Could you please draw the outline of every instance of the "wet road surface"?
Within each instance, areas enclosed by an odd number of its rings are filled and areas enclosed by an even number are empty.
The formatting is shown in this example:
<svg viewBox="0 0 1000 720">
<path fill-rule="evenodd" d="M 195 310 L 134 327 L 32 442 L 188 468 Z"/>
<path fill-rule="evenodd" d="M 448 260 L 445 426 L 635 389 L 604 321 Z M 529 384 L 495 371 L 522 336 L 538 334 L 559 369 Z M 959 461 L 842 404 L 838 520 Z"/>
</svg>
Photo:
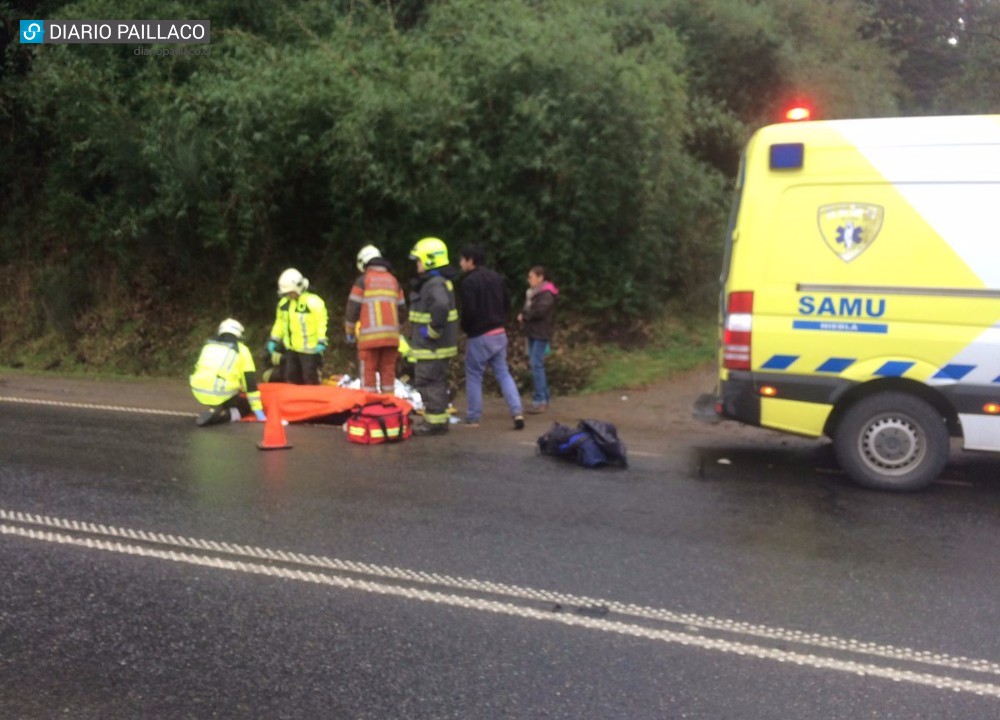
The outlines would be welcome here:
<svg viewBox="0 0 1000 720">
<path fill-rule="evenodd" d="M 590 471 L 536 455 L 532 442 L 555 416 L 531 420 L 525 432 L 512 432 L 496 411 L 483 426 L 385 448 L 350 445 L 338 427 L 290 426 L 288 451 L 259 452 L 260 426 L 246 423 L 198 430 L 183 392 L 140 398 L 124 404 L 160 413 L 133 412 L 34 381 L 32 388 L 4 386 L 0 406 L 0 716 L 22 718 L 989 718 L 1000 714 L 1000 573 L 1000 463 L 991 456 L 955 454 L 941 482 L 912 496 L 855 489 L 838 471 L 827 445 L 758 431 L 649 422 L 664 409 L 654 393 L 630 400 L 638 410 L 604 417 L 617 423 L 632 452 L 629 470 Z"/>
</svg>

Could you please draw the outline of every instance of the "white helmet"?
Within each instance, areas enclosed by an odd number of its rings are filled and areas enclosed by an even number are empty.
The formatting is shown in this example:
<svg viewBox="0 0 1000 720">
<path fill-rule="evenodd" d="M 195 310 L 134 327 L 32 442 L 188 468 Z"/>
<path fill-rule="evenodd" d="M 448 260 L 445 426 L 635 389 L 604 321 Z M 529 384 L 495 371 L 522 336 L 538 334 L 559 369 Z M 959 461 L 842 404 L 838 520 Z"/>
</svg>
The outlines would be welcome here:
<svg viewBox="0 0 1000 720">
<path fill-rule="evenodd" d="M 219 324 L 217 332 L 219 335 L 228 334 L 234 335 L 238 339 L 242 339 L 244 332 L 244 326 L 238 321 L 232 318 L 227 318 Z"/>
<path fill-rule="evenodd" d="M 288 268 L 279 276 L 278 283 L 278 295 L 282 296 L 292 292 L 303 293 L 307 290 L 309 283 L 307 279 L 303 277 L 299 271 L 293 268 Z"/>
<path fill-rule="evenodd" d="M 358 270 L 363 272 L 369 262 L 377 258 L 381 258 L 382 254 L 376 246 L 372 245 L 366 245 L 358 252 L 356 260 Z"/>
</svg>

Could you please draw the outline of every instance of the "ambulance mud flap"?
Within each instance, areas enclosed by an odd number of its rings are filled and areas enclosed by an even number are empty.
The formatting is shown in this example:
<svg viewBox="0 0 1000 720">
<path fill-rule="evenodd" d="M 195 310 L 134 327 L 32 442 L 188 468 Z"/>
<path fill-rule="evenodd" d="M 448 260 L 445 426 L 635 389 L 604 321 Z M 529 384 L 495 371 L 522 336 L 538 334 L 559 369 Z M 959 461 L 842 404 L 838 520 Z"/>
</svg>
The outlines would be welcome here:
<svg viewBox="0 0 1000 720">
<path fill-rule="evenodd" d="M 719 397 L 711 393 L 706 393 L 700 395 L 695 402 L 693 409 L 693 416 L 696 420 L 712 424 L 720 423 L 724 418 L 721 413 L 721 401 Z"/>
</svg>

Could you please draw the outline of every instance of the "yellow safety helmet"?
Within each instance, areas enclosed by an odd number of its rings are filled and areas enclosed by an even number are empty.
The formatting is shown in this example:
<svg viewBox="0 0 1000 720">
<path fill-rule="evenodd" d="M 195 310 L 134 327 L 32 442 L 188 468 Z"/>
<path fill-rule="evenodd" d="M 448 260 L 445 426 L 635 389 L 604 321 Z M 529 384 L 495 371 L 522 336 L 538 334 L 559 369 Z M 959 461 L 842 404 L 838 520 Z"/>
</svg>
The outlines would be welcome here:
<svg viewBox="0 0 1000 720">
<path fill-rule="evenodd" d="M 427 237 L 418 241 L 413 247 L 410 252 L 409 259 L 414 260 L 420 260 L 423 264 L 425 270 L 435 269 L 449 264 L 448 251 L 446 244 L 441 239 L 433 237 Z"/>
</svg>

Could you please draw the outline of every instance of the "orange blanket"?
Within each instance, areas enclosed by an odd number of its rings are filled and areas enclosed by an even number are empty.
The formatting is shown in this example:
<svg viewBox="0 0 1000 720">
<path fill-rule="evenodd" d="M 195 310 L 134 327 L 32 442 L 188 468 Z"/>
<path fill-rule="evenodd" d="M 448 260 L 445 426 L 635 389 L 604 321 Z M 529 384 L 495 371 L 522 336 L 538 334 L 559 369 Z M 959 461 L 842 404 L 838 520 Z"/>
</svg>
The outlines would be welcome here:
<svg viewBox="0 0 1000 720">
<path fill-rule="evenodd" d="M 291 423 L 298 422 L 328 420 L 338 420 L 335 416 L 349 413 L 354 406 L 370 402 L 386 401 L 394 404 L 406 413 L 412 412 L 412 405 L 404 399 L 329 385 L 297 385 L 282 383 L 261 383 L 259 387 L 265 412 L 269 416 L 276 411 L 280 418 Z M 345 418 L 338 421 L 343 422 Z"/>
</svg>

